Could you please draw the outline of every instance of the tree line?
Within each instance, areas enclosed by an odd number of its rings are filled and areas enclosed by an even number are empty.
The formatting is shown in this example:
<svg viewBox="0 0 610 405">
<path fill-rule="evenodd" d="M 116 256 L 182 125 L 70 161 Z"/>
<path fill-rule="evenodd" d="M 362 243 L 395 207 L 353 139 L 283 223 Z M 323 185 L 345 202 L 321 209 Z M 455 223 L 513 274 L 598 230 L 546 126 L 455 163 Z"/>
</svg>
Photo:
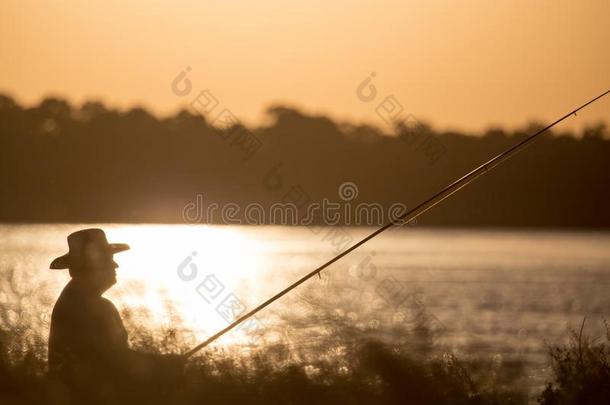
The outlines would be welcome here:
<svg viewBox="0 0 610 405">
<path fill-rule="evenodd" d="M 532 123 L 515 130 L 492 128 L 480 134 L 439 131 L 412 117 L 396 124 L 389 133 L 373 126 L 336 122 L 325 116 L 309 115 L 290 107 L 277 105 L 268 108 L 269 124 L 247 129 L 236 120 L 223 120 L 223 125 L 188 108 L 166 117 L 158 117 L 139 107 L 123 110 L 112 109 L 95 100 L 76 106 L 58 98 L 46 98 L 34 107 L 24 107 L 9 96 L 0 94 L 0 185 L 3 191 L 0 203 L 0 222 L 147 222 L 180 223 L 191 220 L 183 213 L 203 196 L 204 204 L 245 206 L 254 202 L 265 208 L 280 203 L 291 203 L 300 207 L 326 199 L 350 205 L 375 203 L 387 209 L 398 202 L 411 207 L 476 166 L 519 141 L 543 124 Z M 520 154 L 422 217 L 419 224 L 435 226 L 507 226 L 600 228 L 610 226 L 610 180 L 610 143 L 605 124 L 586 127 L 581 133 L 551 132 Z M 338 193 L 344 184 L 355 186 L 349 199 Z"/>
</svg>

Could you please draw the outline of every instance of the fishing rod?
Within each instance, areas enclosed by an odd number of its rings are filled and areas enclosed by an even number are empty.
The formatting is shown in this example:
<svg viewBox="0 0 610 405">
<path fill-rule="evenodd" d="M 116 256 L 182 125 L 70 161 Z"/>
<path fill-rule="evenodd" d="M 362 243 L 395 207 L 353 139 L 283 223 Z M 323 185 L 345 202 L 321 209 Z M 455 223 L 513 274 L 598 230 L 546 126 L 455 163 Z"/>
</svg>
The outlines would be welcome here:
<svg viewBox="0 0 610 405">
<path fill-rule="evenodd" d="M 479 177 L 488 172 L 528 146 L 540 135 L 572 115 L 608 94 L 610 90 L 608 90 L 560 118 L 508 149 L 492 158 L 438 192 L 412 209 L 407 211 L 353 245 L 270 298 L 255 308 L 238 318 L 232 323 L 192 349 L 183 355 L 186 359 L 191 356 L 266 307 L 340 259 L 378 235 L 394 226 L 403 224 L 411 221 L 458 191 Z"/>
</svg>

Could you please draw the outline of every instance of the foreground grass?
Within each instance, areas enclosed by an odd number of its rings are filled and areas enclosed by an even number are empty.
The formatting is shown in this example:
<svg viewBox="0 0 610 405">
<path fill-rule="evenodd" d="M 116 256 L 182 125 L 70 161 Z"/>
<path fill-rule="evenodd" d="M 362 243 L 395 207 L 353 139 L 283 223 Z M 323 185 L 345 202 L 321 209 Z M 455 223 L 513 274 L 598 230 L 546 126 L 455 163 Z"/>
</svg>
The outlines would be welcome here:
<svg viewBox="0 0 610 405">
<path fill-rule="evenodd" d="M 283 325 L 319 325 L 308 339 L 268 339 L 263 335 L 257 345 L 207 350 L 190 360 L 183 374 L 171 381 L 164 381 L 165 376 L 160 376 L 154 384 L 128 384 L 126 390 L 110 402 L 106 400 L 98 403 L 195 404 L 241 404 L 245 403 L 304 404 L 517 404 L 531 402 L 531 394 L 524 389 L 524 364 L 519 361 L 488 359 L 460 359 L 451 354 L 439 354 L 434 345 L 435 334 L 423 307 L 418 307 L 417 321 L 408 327 L 397 327 L 380 335 L 355 328 L 350 322 L 344 322 L 319 308 L 312 312 L 317 319 L 286 319 Z M 38 332 L 48 330 L 48 321 L 37 317 L 33 311 L 18 307 L 20 300 L 14 299 L 10 307 L 0 305 L 0 404 L 70 404 L 64 387 L 46 376 L 46 338 Z M 553 371 L 551 380 L 537 399 L 542 404 L 610 404 L 610 331 L 606 324 L 606 335 L 602 341 L 583 336 L 582 329 L 569 331 L 570 341 L 564 345 L 549 345 L 549 363 Z M 138 350 L 155 353 L 183 353 L 192 344 L 181 339 L 179 331 L 171 328 L 155 331 L 145 330 L 132 314 L 124 312 L 123 316 L 130 333 L 132 346 Z"/>
<path fill-rule="evenodd" d="M 130 403 L 231 404 L 254 402 L 303 404 L 307 403 L 358 404 L 434 403 L 439 404 L 514 404 L 527 402 L 527 394 L 518 388 L 523 368 L 519 362 L 499 365 L 491 361 L 463 361 L 451 355 L 424 356 L 410 352 L 408 347 L 401 347 L 373 340 L 352 340 L 339 337 L 315 358 L 295 360 L 294 349 L 287 343 L 269 344 L 262 348 L 236 352 L 211 350 L 193 359 L 187 367 L 183 376 L 170 387 L 162 385 L 130 386 Z M 549 347 L 549 360 L 553 368 L 553 378 L 538 399 L 541 404 L 610 404 L 610 331 L 602 342 L 588 338 L 580 332 L 570 331 L 571 341 L 566 345 Z M 44 340 L 2 328 L 0 332 L 0 404 L 31 404 L 66 403 L 61 388 L 47 379 Z M 140 334 L 136 339 L 136 346 L 159 352 L 167 350 L 162 344 L 177 345 L 174 331 L 168 330 L 161 334 Z"/>
<path fill-rule="evenodd" d="M 226 404 L 256 402 L 301 404 L 308 403 L 348 404 L 393 403 L 479 404 L 494 403 L 521 403 L 525 401 L 524 394 L 507 386 L 518 375 L 520 370 L 509 370 L 506 366 L 501 370 L 491 362 L 464 362 L 450 355 L 426 358 L 414 355 L 387 344 L 370 340 L 355 342 L 343 342 L 321 353 L 319 358 L 302 363 L 290 360 L 290 348 L 285 344 L 271 345 L 239 355 L 220 351 L 209 351 L 191 361 L 182 377 L 173 387 L 153 386 L 131 386 L 129 397 L 145 403 Z M 0 339 L 0 402 L 10 404 L 34 403 L 38 404 L 64 402 L 60 388 L 46 378 L 44 357 L 38 349 L 27 350 L 17 353 L 10 333 L 4 330 Z"/>
</svg>

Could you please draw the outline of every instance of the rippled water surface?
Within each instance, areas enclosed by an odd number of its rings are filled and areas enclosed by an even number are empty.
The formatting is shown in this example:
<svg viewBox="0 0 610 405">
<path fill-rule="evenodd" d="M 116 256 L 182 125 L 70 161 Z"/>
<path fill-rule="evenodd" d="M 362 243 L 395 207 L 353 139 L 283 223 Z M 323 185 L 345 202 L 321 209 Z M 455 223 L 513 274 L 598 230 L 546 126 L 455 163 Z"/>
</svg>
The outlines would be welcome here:
<svg viewBox="0 0 610 405">
<path fill-rule="evenodd" d="M 310 328 L 308 346 L 315 345 L 315 325 L 303 325 L 309 312 L 324 308 L 334 319 L 349 323 L 362 332 L 382 335 L 396 324 L 414 322 L 414 313 L 423 308 L 438 334 L 438 348 L 462 355 L 490 355 L 499 358 L 519 356 L 529 362 L 532 379 L 539 379 L 545 372 L 545 341 L 558 342 L 565 337 L 566 325 L 578 326 L 586 315 L 589 333 L 602 334 L 601 320 L 610 318 L 610 233 L 489 230 L 435 230 L 407 228 L 388 232 L 338 262 L 259 314 L 257 323 L 248 326 L 270 333 L 288 334 L 294 328 Z M 127 242 L 132 250 L 116 255 L 119 264 L 117 285 L 106 294 L 118 307 L 143 310 L 149 314 L 139 320 L 152 328 L 178 322 L 194 342 L 222 329 L 234 315 L 246 308 L 250 309 L 333 256 L 344 241 L 357 240 L 373 230 L 344 228 L 341 234 L 330 228 L 253 227 L 101 224 L 111 242 Z M 48 270 L 51 259 L 67 251 L 66 234 L 87 226 L 67 225 L 0 225 L 0 273 L 23 295 L 18 302 L 15 293 L 0 290 L 0 301 L 5 309 L 15 305 L 25 305 L 41 319 L 41 333 L 46 334 L 45 326 L 54 301 L 69 278 L 67 271 Z M 216 343 L 223 345 L 252 343 L 252 334 L 242 330 L 227 335 Z"/>
</svg>

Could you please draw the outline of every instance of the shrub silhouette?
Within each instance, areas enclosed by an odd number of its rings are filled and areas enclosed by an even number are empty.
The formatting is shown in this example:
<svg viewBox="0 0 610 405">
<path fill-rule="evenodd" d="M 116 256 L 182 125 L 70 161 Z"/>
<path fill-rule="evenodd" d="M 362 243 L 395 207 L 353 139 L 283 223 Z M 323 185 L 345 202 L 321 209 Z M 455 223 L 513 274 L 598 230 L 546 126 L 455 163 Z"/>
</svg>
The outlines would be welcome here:
<svg viewBox="0 0 610 405">
<path fill-rule="evenodd" d="M 539 399 L 540 403 L 546 405 L 581 404 L 610 404 L 610 328 L 605 322 L 606 330 L 605 341 L 598 342 L 597 340 L 583 335 L 585 321 L 584 319 L 579 332 L 573 329 L 569 329 L 569 344 L 549 347 L 549 354 L 553 371 L 553 381 L 548 383 Z"/>
</svg>

